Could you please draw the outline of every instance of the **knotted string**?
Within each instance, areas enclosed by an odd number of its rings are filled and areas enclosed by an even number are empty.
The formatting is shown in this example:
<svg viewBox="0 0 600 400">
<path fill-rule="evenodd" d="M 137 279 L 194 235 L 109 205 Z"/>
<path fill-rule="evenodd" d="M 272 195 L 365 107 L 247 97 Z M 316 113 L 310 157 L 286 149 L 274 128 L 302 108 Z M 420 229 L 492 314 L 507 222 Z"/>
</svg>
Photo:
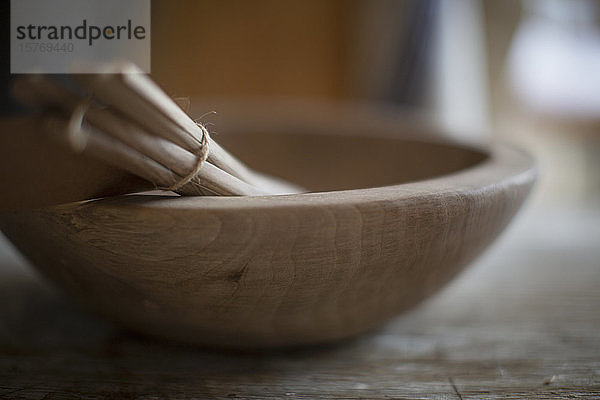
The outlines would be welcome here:
<svg viewBox="0 0 600 400">
<path fill-rule="evenodd" d="M 194 167 L 190 173 L 181 179 L 173 185 L 164 190 L 176 191 L 191 181 L 198 173 L 201 168 L 202 164 L 207 160 L 210 151 L 209 146 L 209 134 L 207 129 L 200 123 L 195 124 L 201 129 L 202 133 L 202 137 L 200 140 L 200 147 L 196 154 L 196 163 Z"/>
<path fill-rule="evenodd" d="M 76 106 L 71 115 L 68 122 L 68 132 L 71 145 L 78 151 L 82 151 L 86 145 L 86 139 L 82 129 L 86 116 L 92 100 L 90 95 L 90 97 Z M 207 160 L 210 150 L 209 146 L 210 138 L 209 132 L 203 124 L 195 122 L 202 132 L 202 136 L 199 140 L 194 136 L 200 144 L 199 149 L 195 152 L 196 162 L 192 170 L 186 175 L 177 181 L 173 185 L 166 187 L 156 187 L 162 190 L 176 191 L 192 181 L 198 173 L 201 168 L 203 163 Z"/>
</svg>

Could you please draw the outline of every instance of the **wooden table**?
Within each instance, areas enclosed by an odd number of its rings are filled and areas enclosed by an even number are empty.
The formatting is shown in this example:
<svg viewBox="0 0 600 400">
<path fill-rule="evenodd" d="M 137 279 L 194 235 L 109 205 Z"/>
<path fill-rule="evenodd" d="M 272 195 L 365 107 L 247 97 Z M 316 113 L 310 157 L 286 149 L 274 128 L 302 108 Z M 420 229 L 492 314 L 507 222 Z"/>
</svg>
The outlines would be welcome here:
<svg viewBox="0 0 600 400">
<path fill-rule="evenodd" d="M 130 334 L 84 311 L 42 280 L 4 243 L 0 250 L 0 399 L 102 399 L 283 398 L 395 398 L 600 398 L 600 208 L 565 208 L 541 209 L 530 205 L 491 250 L 442 292 L 415 310 L 370 335 L 333 346 L 297 350 L 245 353 L 219 352 L 159 343 Z"/>
</svg>

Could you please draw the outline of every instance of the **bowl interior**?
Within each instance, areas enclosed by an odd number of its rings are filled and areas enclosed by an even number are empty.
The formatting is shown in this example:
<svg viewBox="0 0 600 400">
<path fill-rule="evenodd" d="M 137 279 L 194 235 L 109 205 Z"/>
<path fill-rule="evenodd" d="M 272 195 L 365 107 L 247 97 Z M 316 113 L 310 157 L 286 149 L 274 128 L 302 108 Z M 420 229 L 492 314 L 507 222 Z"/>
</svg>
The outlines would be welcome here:
<svg viewBox="0 0 600 400">
<path fill-rule="evenodd" d="M 473 166 L 486 159 L 489 155 L 474 149 L 448 144 L 422 141 L 391 136 L 344 136 L 314 133 L 252 133 L 240 134 L 232 132 L 215 137 L 219 142 L 248 165 L 259 171 L 283 178 L 300 185 L 312 191 L 326 191 L 365 188 L 397 184 L 432 178 L 450 173 Z"/>
</svg>

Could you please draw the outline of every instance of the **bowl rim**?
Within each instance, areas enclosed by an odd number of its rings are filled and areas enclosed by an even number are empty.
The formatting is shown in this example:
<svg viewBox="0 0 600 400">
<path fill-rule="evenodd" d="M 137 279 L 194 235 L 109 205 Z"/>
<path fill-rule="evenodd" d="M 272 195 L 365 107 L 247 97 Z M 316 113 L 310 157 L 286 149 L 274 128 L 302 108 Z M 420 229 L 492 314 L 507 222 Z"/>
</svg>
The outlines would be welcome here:
<svg viewBox="0 0 600 400">
<path fill-rule="evenodd" d="M 104 206 L 112 207 L 119 206 L 159 210 L 168 208 L 170 212 L 179 210 L 189 212 L 189 210 L 210 211 L 235 211 L 309 207 L 332 207 L 391 201 L 399 202 L 421 202 L 438 199 L 445 194 L 452 194 L 456 196 L 472 196 L 491 191 L 495 192 L 504 190 L 514 185 L 531 185 L 537 180 L 538 172 L 534 160 L 527 152 L 511 144 L 500 142 L 491 143 L 487 148 L 464 145 L 449 140 L 441 142 L 449 145 L 476 150 L 487 154 L 486 158 L 466 168 L 446 174 L 418 181 L 367 188 L 274 195 L 242 196 L 180 196 L 172 194 L 159 194 L 143 192 L 56 205 L 48 208 L 83 205 Z"/>
</svg>

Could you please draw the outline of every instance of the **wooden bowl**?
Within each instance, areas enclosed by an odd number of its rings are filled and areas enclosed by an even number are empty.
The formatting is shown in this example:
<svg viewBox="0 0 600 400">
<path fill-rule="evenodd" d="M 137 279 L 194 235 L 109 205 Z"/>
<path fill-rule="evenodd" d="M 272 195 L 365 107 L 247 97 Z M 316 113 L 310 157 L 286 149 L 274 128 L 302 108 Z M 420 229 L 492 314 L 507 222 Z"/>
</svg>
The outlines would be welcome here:
<svg viewBox="0 0 600 400">
<path fill-rule="evenodd" d="M 326 123 L 312 123 L 299 119 L 296 123 L 246 124 L 220 132 L 218 140 L 250 165 L 318 191 L 310 194 L 256 197 L 184 197 L 145 194 L 116 197 L 19 212 L 2 217 L 1 229 L 32 263 L 63 288 L 104 315 L 138 332 L 197 344 L 236 347 L 261 347 L 311 344 L 335 340 L 371 330 L 436 292 L 494 240 L 516 213 L 537 177 L 530 157 L 506 145 L 494 145 L 487 152 L 450 142 L 432 141 L 433 133 L 406 123 L 375 124 L 363 121 L 337 129 Z M 414 141 L 427 136 L 429 141 Z"/>
</svg>

